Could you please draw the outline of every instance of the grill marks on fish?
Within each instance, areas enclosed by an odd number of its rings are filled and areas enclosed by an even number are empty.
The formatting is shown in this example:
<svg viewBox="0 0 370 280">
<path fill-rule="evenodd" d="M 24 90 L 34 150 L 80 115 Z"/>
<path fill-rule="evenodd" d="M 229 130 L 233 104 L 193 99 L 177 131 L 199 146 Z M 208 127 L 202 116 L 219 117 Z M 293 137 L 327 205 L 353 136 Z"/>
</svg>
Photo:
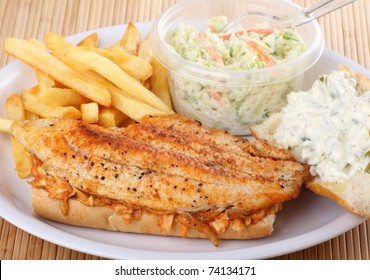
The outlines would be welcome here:
<svg viewBox="0 0 370 280">
<path fill-rule="evenodd" d="M 123 133 L 144 143 L 170 151 L 179 151 L 187 156 L 195 158 L 202 159 L 207 161 L 207 166 L 215 166 L 220 164 L 229 169 L 245 175 L 250 176 L 256 179 L 261 178 L 271 181 L 278 181 L 283 187 L 288 187 L 292 184 L 302 184 L 302 173 L 307 172 L 307 167 L 295 161 L 279 160 L 263 157 L 259 157 L 246 154 L 243 156 L 235 153 L 226 147 L 218 145 L 213 141 L 206 140 L 195 135 L 169 127 L 160 127 L 148 124 L 141 124 L 139 125 L 133 125 L 127 128 Z"/>
<path fill-rule="evenodd" d="M 238 147 L 231 143 L 222 146 L 216 140 L 206 147 L 201 148 L 210 138 L 203 138 L 205 127 L 202 133 L 196 133 L 199 124 L 186 118 L 174 116 L 175 122 L 171 121 L 167 133 L 163 126 L 159 125 L 157 132 L 162 142 L 154 140 L 155 134 L 148 133 L 145 124 L 140 132 L 140 125 L 124 129 L 108 129 L 97 126 L 85 124 L 80 121 L 65 119 L 42 119 L 34 121 L 17 122 L 12 128 L 12 135 L 43 162 L 42 166 L 49 175 L 65 178 L 75 188 L 100 196 L 124 201 L 131 204 L 155 209 L 175 211 L 181 209 L 197 211 L 214 207 L 232 207 L 246 211 L 270 207 L 276 203 L 285 201 L 298 195 L 302 181 L 306 174 L 298 169 L 292 169 L 289 176 L 294 178 L 285 186 L 279 181 L 264 178 L 258 174 L 249 174 L 229 167 L 233 165 L 239 165 L 241 156 L 234 156 Z M 175 133 L 173 124 L 186 121 L 189 128 L 185 133 Z M 248 154 L 247 160 L 259 162 L 260 158 Z M 226 156 L 220 156 L 226 150 L 223 146 L 234 147 Z M 200 156 L 195 152 L 201 151 L 218 156 Z M 229 166 L 223 164 L 222 159 L 228 159 Z M 195 134 L 198 138 L 190 137 L 191 133 Z M 173 141 L 169 139 L 179 134 Z M 156 126 L 153 122 L 148 126 Z M 227 141 L 222 137 L 221 142 Z M 167 118 L 160 118 L 165 122 Z M 218 133 L 212 137 L 219 137 Z M 181 144 L 187 144 L 183 148 Z M 148 136 L 149 140 L 144 141 Z"/>
<path fill-rule="evenodd" d="M 288 151 L 274 147 L 261 140 L 255 140 L 249 141 L 249 140 L 234 136 L 225 131 L 210 128 L 204 125 L 200 122 L 178 114 L 170 117 L 166 116 L 161 116 L 153 118 L 149 116 L 147 116 L 142 119 L 141 124 L 151 124 L 160 127 L 164 127 L 168 128 L 171 127 L 179 131 L 186 131 L 191 134 L 196 135 L 203 138 L 204 140 L 214 142 L 219 146 L 225 148 L 231 152 L 246 157 L 253 155 L 260 157 L 285 160 L 294 160 L 294 156 Z"/>
<path fill-rule="evenodd" d="M 70 125 L 71 131 L 65 134 L 64 137 L 70 145 L 81 152 L 95 155 L 117 163 L 136 166 L 151 169 L 158 172 L 175 175 L 196 180 L 202 182 L 221 184 L 225 184 L 237 187 L 244 187 L 248 186 L 252 191 L 260 188 L 266 188 L 280 190 L 280 182 L 276 182 L 262 177 L 257 174 L 250 175 L 228 168 L 222 164 L 208 161 L 204 157 L 194 156 L 190 156 L 182 152 L 179 146 L 166 149 L 152 143 L 144 143 L 137 139 L 134 134 L 131 138 L 125 134 L 126 129 L 118 133 L 111 133 L 111 129 L 99 128 L 99 133 L 91 137 L 86 137 L 91 134 L 90 129 L 97 129 L 82 123 L 74 123 L 77 125 Z M 140 128 L 137 133 L 139 139 L 142 134 Z"/>
<path fill-rule="evenodd" d="M 113 133 L 109 130 L 99 128 L 99 133 L 93 137 L 87 137 L 91 132 L 91 127 L 81 123 L 81 126 L 72 127 L 71 131 L 64 135 L 67 142 L 75 149 L 84 153 L 92 154 L 109 160 L 118 163 L 128 165 L 139 166 L 143 168 L 150 168 L 155 171 L 170 174 L 174 174 L 185 177 L 201 178 L 210 182 L 219 182 L 228 179 L 234 184 L 238 184 L 240 176 L 234 172 L 219 166 L 215 168 L 211 168 L 202 160 L 198 160 L 194 158 L 186 156 L 180 153 L 172 152 L 154 147 L 136 140 L 121 133 Z"/>
</svg>

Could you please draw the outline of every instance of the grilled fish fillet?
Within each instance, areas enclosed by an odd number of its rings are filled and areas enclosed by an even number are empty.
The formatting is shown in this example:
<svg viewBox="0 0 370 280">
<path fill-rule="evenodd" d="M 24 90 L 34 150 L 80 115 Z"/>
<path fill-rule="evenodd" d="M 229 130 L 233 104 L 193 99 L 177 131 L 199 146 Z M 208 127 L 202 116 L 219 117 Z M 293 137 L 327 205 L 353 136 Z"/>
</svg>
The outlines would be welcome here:
<svg viewBox="0 0 370 280">
<path fill-rule="evenodd" d="M 65 179 L 74 188 L 102 197 L 122 201 L 131 205 L 163 211 L 185 211 L 194 212 L 207 209 L 232 207 L 237 210 L 248 212 L 258 209 L 268 208 L 297 196 L 302 185 L 308 176 L 308 167 L 290 159 L 290 154 L 269 146 L 263 142 L 261 149 L 247 141 L 207 127 L 180 115 L 172 115 L 167 117 L 155 118 L 144 118 L 143 123 L 120 129 L 105 128 L 70 119 L 42 119 L 31 121 L 15 122 L 12 127 L 12 134 L 18 142 L 39 159 L 46 176 L 56 176 Z M 274 155 L 271 159 L 264 156 L 269 152 Z"/>
</svg>

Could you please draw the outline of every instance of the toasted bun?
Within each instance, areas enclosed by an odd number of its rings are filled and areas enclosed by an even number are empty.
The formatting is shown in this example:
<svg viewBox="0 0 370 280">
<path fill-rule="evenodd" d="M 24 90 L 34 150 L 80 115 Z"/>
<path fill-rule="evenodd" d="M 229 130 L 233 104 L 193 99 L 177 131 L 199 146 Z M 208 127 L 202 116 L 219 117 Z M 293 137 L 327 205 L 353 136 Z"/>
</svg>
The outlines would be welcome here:
<svg viewBox="0 0 370 280">
<path fill-rule="evenodd" d="M 352 177 L 348 180 L 343 182 L 328 182 L 324 181 L 317 177 L 315 177 L 312 181 L 308 183 L 307 187 L 314 192 L 319 195 L 329 198 L 333 200 L 346 209 L 353 213 L 363 217 L 370 218 L 370 188 L 369 184 L 370 180 L 370 174 L 364 173 L 359 173 Z"/>
<path fill-rule="evenodd" d="M 42 189 L 32 188 L 32 201 L 34 212 L 44 218 L 66 224 L 116 231 L 134 233 L 148 234 L 170 236 L 182 236 L 180 223 L 174 221 L 169 231 L 162 230 L 159 225 L 158 216 L 155 214 L 143 213 L 139 221 L 134 219 L 130 224 L 125 224 L 123 220 L 122 216 L 116 214 L 114 210 L 108 207 L 95 206 L 91 207 L 85 205 L 73 198 L 69 199 L 69 212 L 67 216 L 63 215 L 58 200 L 49 198 L 47 192 Z M 219 239 L 250 239 L 263 237 L 271 235 L 276 215 L 270 214 L 261 221 L 253 225 L 247 226 L 244 230 L 236 231 L 229 226 L 225 232 L 218 236 Z M 189 227 L 186 237 L 197 238 L 207 238 L 206 234 L 195 230 Z"/>
<path fill-rule="evenodd" d="M 355 79 L 356 79 L 357 84 L 356 87 L 356 91 L 360 94 L 364 93 L 365 92 L 370 91 L 370 79 L 363 75 L 359 73 L 355 73 L 352 69 L 346 66 L 340 66 L 339 65 L 338 70 L 344 70 L 350 73 L 351 77 Z"/>
<path fill-rule="evenodd" d="M 317 176 L 307 183 L 308 188 L 317 194 L 333 200 L 349 211 L 362 217 L 370 218 L 370 174 L 363 172 L 356 174 L 351 178 L 342 182 L 333 182 L 323 181 Z M 264 122 L 251 128 L 251 131 L 254 137 L 258 139 L 263 139 L 275 146 L 282 148 L 275 140 L 274 135 L 280 124 L 282 117 L 282 113 L 275 113 Z M 349 68 L 341 65 L 338 69 L 348 71 L 355 80 L 356 78 L 357 84 L 356 91 L 361 94 L 370 90 L 370 80 L 361 74 L 355 73 Z"/>
</svg>

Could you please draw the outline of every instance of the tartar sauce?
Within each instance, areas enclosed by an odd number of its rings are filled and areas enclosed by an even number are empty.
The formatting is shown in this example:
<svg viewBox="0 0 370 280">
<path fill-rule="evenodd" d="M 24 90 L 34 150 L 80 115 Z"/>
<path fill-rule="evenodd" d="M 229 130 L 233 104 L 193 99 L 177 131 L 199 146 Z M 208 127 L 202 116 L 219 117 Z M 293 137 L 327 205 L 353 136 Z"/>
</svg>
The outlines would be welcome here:
<svg viewBox="0 0 370 280">
<path fill-rule="evenodd" d="M 358 172 L 367 172 L 370 160 L 370 91 L 360 94 L 356 90 L 357 81 L 351 77 L 349 72 L 343 71 L 335 71 L 330 74 L 321 76 L 308 92 L 293 92 L 288 95 L 288 104 L 282 109 L 282 121 L 274 136 L 277 142 L 294 154 L 297 159 L 312 166 L 310 171 L 312 175 L 319 175 L 322 180 L 329 181 L 340 181 L 348 179 Z"/>
</svg>

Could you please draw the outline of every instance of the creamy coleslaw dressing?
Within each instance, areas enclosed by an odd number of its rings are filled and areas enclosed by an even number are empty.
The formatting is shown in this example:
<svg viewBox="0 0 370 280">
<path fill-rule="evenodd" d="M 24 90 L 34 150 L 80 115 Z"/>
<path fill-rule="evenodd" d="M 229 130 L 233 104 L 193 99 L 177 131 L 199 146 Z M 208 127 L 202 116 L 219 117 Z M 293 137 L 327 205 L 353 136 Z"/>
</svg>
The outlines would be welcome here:
<svg viewBox="0 0 370 280">
<path fill-rule="evenodd" d="M 359 95 L 356 90 L 356 82 L 347 71 L 335 71 L 330 74 L 321 76 L 308 92 L 294 92 L 288 95 L 288 105 L 282 109 L 282 121 L 274 136 L 277 142 L 287 149 L 291 150 L 298 160 L 305 162 L 312 166 L 311 175 L 319 175 L 322 180 L 329 181 L 340 181 L 348 179 L 358 172 L 363 172 L 370 163 L 370 91 Z"/>
</svg>

